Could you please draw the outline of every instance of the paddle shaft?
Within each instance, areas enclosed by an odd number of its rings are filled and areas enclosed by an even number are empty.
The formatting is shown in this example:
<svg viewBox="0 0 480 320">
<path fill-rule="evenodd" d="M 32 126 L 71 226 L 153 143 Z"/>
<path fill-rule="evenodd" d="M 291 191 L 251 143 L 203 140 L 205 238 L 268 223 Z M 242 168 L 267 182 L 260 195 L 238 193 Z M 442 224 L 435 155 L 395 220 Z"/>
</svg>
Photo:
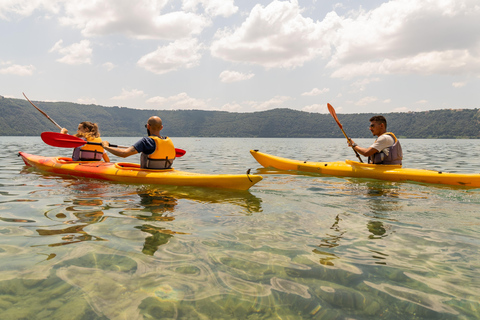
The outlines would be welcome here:
<svg viewBox="0 0 480 320">
<path fill-rule="evenodd" d="M 33 106 L 48 119 L 61 130 L 63 128 L 59 125 L 43 111 L 30 101 L 26 95 L 22 92 L 24 96 L 27 100 L 28 101 L 29 101 L 32 106 Z"/>
<path fill-rule="evenodd" d="M 41 135 L 42 140 L 47 144 L 51 146 L 57 147 L 68 148 L 73 148 L 80 147 L 86 144 L 99 145 L 102 144 L 98 142 L 94 142 L 86 141 L 78 137 L 66 134 L 59 133 L 55 132 L 43 132 Z M 182 149 L 175 148 L 176 157 L 181 157 L 185 155 L 186 151 Z M 110 144 L 108 145 L 112 147 L 123 148 L 129 148 L 129 147 Z"/>
<path fill-rule="evenodd" d="M 186 153 L 185 150 L 181 149 L 175 148 L 176 153 L 176 157 L 181 157 Z M 122 146 L 111 144 L 109 142 L 109 147 L 125 148 L 129 148 L 126 146 Z M 86 144 L 97 145 L 102 145 L 102 143 L 94 142 L 86 142 Z"/>
<path fill-rule="evenodd" d="M 333 106 L 331 106 L 328 102 L 327 106 L 330 113 L 334 119 L 337 123 L 341 130 L 344 135 L 349 143 L 351 144 L 352 140 L 348 137 L 344 130 L 342 125 L 338 119 L 338 118 L 334 109 Z M 355 149 L 354 146 L 351 146 L 352 149 L 355 153 L 360 162 L 363 163 L 363 161 L 358 153 Z"/>
<path fill-rule="evenodd" d="M 122 146 L 111 144 L 109 142 L 109 147 L 127 148 L 129 147 L 126 146 Z M 94 142 L 86 142 L 86 144 L 96 145 L 100 145 L 101 147 L 102 143 Z"/>
</svg>

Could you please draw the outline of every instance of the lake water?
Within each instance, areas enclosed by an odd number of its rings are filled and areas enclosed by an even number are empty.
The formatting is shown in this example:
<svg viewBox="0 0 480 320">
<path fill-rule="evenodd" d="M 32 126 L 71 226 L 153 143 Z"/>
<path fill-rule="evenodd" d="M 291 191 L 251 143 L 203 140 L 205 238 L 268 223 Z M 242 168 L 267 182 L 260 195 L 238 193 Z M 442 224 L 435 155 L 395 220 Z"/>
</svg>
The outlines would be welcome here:
<svg viewBox="0 0 480 320">
<path fill-rule="evenodd" d="M 37 137 L 0 137 L 0 223 L 0 319 L 418 319 L 480 319 L 480 189 L 333 177 L 263 169 L 249 154 L 250 149 L 299 160 L 332 161 L 356 158 L 344 139 L 286 139 L 174 138 L 176 147 L 185 149 L 188 153 L 174 162 L 177 169 L 205 173 L 242 173 L 250 168 L 265 179 L 246 192 L 164 186 L 130 185 L 47 175 L 25 167 L 17 151 L 50 156 L 70 156 L 71 150 L 47 146 Z M 404 167 L 471 173 L 480 172 L 480 140 L 417 140 L 403 139 Z M 118 145 L 131 145 L 137 138 L 104 138 Z M 359 145 L 368 146 L 374 139 L 357 139 Z M 138 162 L 138 156 L 131 156 L 130 162 Z"/>
</svg>

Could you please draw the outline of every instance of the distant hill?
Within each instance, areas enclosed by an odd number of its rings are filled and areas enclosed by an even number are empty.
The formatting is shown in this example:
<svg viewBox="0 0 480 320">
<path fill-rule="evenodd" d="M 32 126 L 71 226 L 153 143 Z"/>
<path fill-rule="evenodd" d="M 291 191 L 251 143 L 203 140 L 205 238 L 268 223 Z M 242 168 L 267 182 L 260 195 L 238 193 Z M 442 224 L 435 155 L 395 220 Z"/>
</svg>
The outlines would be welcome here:
<svg viewBox="0 0 480 320">
<path fill-rule="evenodd" d="M 279 109 L 250 113 L 240 113 L 217 111 L 185 110 L 142 110 L 119 107 L 105 107 L 98 105 L 88 105 L 65 102 L 48 102 L 32 101 L 59 124 L 74 133 L 79 123 L 86 120 L 98 123 L 103 136 L 143 136 L 145 132 L 144 124 L 151 115 L 159 115 L 164 123 L 163 134 L 173 137 L 293 137 L 342 138 L 343 134 L 330 114 L 309 113 L 290 109 Z M 383 114 L 388 120 L 388 130 L 403 138 L 480 138 L 480 109 L 465 109 L 463 110 L 437 110 L 433 111 Z M 0 136 L 33 136 L 45 131 L 59 131 L 52 123 L 25 100 L 0 97 Z M 338 114 L 339 119 L 348 135 L 354 138 L 372 137 L 368 129 L 371 112 L 360 114 Z"/>
</svg>

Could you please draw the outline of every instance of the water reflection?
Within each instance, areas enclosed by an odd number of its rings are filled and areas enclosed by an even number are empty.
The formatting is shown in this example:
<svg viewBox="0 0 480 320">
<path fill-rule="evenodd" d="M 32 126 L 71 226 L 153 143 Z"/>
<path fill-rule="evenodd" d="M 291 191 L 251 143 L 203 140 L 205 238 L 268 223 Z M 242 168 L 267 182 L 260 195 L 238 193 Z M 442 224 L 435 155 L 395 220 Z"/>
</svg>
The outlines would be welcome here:
<svg viewBox="0 0 480 320">
<path fill-rule="evenodd" d="M 143 207 L 142 212 L 147 212 L 151 215 L 141 214 L 130 216 L 143 221 L 168 222 L 176 220 L 172 214 L 178 204 L 178 199 L 175 198 L 158 189 L 141 189 L 137 192 L 140 198 L 140 205 Z M 187 234 L 182 232 L 178 232 L 162 227 L 151 224 L 142 224 L 144 225 L 134 227 L 134 228 L 151 235 L 146 237 L 142 252 L 147 255 L 153 256 L 160 246 L 168 243 L 174 234 Z"/>
<path fill-rule="evenodd" d="M 319 261 L 322 265 L 334 266 L 333 260 L 338 259 L 338 257 L 334 253 L 328 252 L 334 250 L 328 250 L 334 248 L 340 245 L 339 243 L 342 237 L 346 232 L 346 230 L 342 230 L 339 225 L 340 220 L 339 215 L 336 215 L 334 224 L 329 228 L 334 232 L 331 234 L 327 234 L 327 236 L 322 239 L 320 245 L 317 246 L 320 248 L 325 248 L 326 251 L 322 250 L 314 249 L 313 252 L 322 255 Z"/>
<path fill-rule="evenodd" d="M 16 157 L 10 169 L 4 171 L 4 182 L 0 192 L 1 218 L 31 220 L 29 222 L 0 220 L 1 318 L 50 319 L 78 318 L 93 319 L 157 319 L 161 318 L 204 319 L 246 319 L 266 318 L 321 319 L 479 319 L 479 257 L 478 216 L 479 192 L 406 183 L 372 183 L 368 189 L 367 180 L 293 175 L 270 175 L 251 191 L 261 198 L 250 195 L 180 188 L 147 187 L 110 183 L 94 184 L 93 180 L 60 178 L 29 174 L 17 175 L 21 165 Z M 240 153 L 228 152 L 211 143 L 197 153 L 209 156 L 193 161 L 213 171 L 227 171 Z M 79 237 L 85 232 L 109 241 L 86 241 L 50 248 L 31 245 L 65 242 L 62 234 L 39 236 L 35 229 L 62 229 L 77 225 L 87 225 L 78 233 L 69 234 Z M 312 139 L 302 147 L 295 139 L 292 151 L 313 150 L 320 158 L 325 149 L 320 141 Z M 226 166 L 211 166 L 212 149 Z M 169 230 L 191 232 L 191 235 L 170 234 Z M 228 146 L 241 145 L 245 139 L 238 139 L 238 144 L 227 140 Z M 283 138 L 269 143 L 285 146 Z M 38 146 L 39 152 L 47 152 L 45 147 Z"/>
<path fill-rule="evenodd" d="M 401 197 L 401 193 L 395 183 L 379 181 L 363 181 L 357 184 L 357 179 L 352 179 L 349 184 L 345 184 L 342 194 L 349 194 L 357 198 L 356 208 L 366 219 L 361 219 L 354 222 L 350 213 L 337 214 L 333 223 L 330 228 L 331 231 L 321 238 L 321 242 L 313 252 L 321 256 L 319 260 L 320 264 L 328 266 L 335 266 L 335 260 L 342 258 L 371 261 L 372 257 L 374 264 L 385 265 L 388 257 L 388 249 L 384 243 L 368 242 L 361 245 L 353 250 L 345 250 L 346 247 L 352 246 L 352 243 L 347 238 L 347 231 L 351 236 L 357 232 L 365 236 L 358 242 L 363 242 L 365 237 L 371 241 L 377 241 L 391 235 L 391 224 L 387 223 L 397 221 L 391 217 L 393 212 L 400 211 L 404 208 Z M 348 229 L 342 227 L 341 224 L 348 226 Z M 345 243 L 341 246 L 343 239 Z"/>
<path fill-rule="evenodd" d="M 371 211 L 372 217 L 381 217 L 379 218 L 388 217 L 389 212 L 402 210 L 403 204 L 400 200 L 400 194 L 399 189 L 394 183 L 386 182 L 369 182 L 365 184 L 366 191 L 365 196 L 367 200 L 367 204 Z"/>
<path fill-rule="evenodd" d="M 35 230 L 41 236 L 61 236 L 61 241 L 59 242 L 48 244 L 49 247 L 61 246 L 86 241 L 107 241 L 100 236 L 91 235 L 84 230 L 89 225 L 102 222 L 105 219 L 103 211 L 97 209 L 98 207 L 103 205 L 103 201 L 95 199 L 73 199 L 73 205 L 66 207 L 65 211 L 70 214 L 68 216 L 62 212 L 55 214 L 55 210 L 45 212 L 45 216 L 50 219 L 60 221 L 64 224 L 72 225 L 64 228 L 57 229 L 55 225 L 48 228 L 41 228 Z M 76 219 L 61 221 L 69 217 L 71 213 Z M 55 217 L 55 218 L 49 216 L 54 213 Z"/>
<path fill-rule="evenodd" d="M 179 231 L 172 228 L 177 207 L 185 201 L 192 201 L 206 203 L 223 203 L 237 205 L 244 209 L 246 216 L 261 211 L 261 199 L 248 192 L 230 192 L 216 191 L 193 188 L 166 187 L 160 188 L 152 186 L 128 187 L 120 193 L 108 189 L 112 186 L 108 183 L 99 183 L 89 180 L 71 180 L 55 177 L 68 184 L 65 189 L 69 191 L 73 199 L 64 201 L 69 205 L 60 204 L 55 206 L 44 213 L 45 217 L 56 223 L 35 229 L 37 234 L 43 237 L 52 237 L 54 241 L 44 245 L 51 247 L 61 246 L 88 241 L 109 241 L 109 235 L 112 230 L 98 234 L 99 230 L 107 228 L 112 229 L 112 225 L 123 224 L 120 219 L 132 219 L 139 220 L 141 224 L 126 222 L 133 229 L 141 232 L 145 238 L 142 251 L 145 255 L 153 256 L 160 246 L 168 244 L 174 235 L 185 235 L 189 233 Z M 100 228 L 90 226 L 99 224 L 108 219 L 115 220 Z"/>
</svg>

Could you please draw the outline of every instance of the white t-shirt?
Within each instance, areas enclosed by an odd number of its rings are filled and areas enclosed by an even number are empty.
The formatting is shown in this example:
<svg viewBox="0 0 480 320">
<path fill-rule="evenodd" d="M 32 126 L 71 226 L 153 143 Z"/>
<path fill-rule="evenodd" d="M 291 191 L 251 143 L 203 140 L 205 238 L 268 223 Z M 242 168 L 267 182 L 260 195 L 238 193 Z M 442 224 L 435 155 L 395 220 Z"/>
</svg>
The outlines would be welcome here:
<svg viewBox="0 0 480 320">
<path fill-rule="evenodd" d="M 391 135 L 387 134 L 383 134 L 370 146 L 380 152 L 380 151 L 383 151 L 387 157 L 389 152 L 388 147 L 392 146 L 395 142 L 394 138 Z"/>
</svg>

